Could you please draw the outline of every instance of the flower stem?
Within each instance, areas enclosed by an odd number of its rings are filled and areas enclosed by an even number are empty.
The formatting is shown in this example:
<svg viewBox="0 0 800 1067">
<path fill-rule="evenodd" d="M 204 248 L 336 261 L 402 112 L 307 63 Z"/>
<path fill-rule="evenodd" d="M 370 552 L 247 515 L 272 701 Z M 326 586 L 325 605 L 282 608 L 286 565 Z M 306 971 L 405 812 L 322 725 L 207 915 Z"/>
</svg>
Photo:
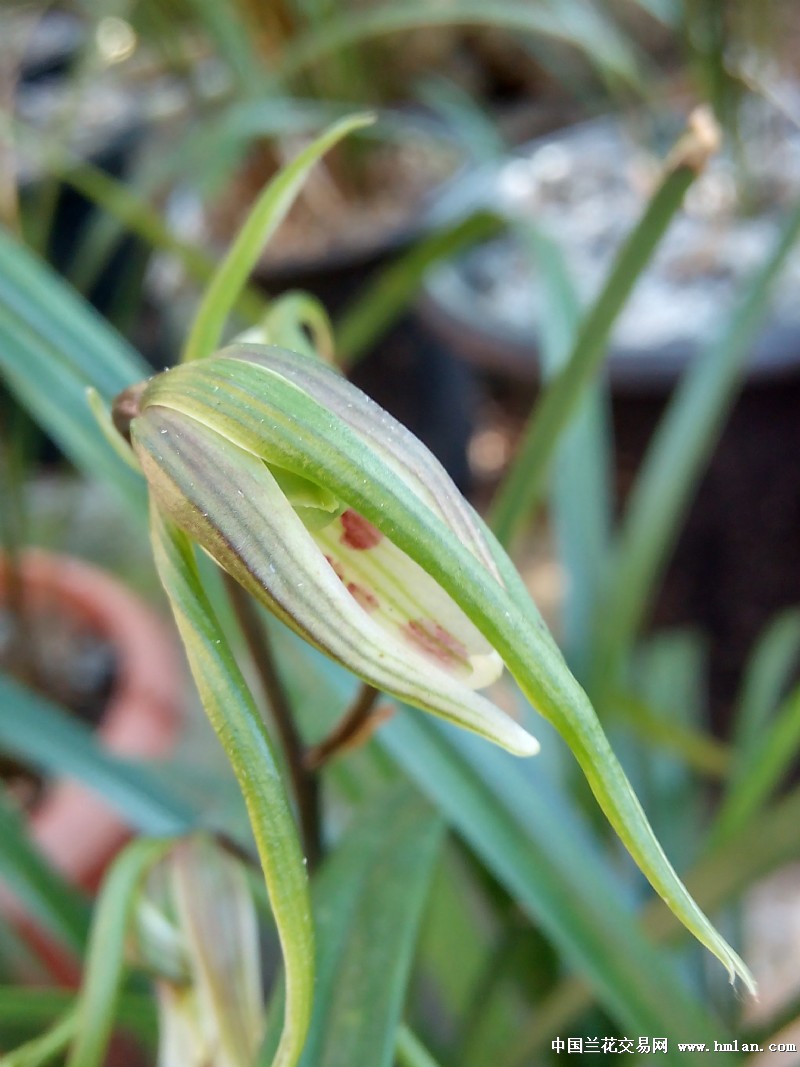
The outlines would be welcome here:
<svg viewBox="0 0 800 1067">
<path fill-rule="evenodd" d="M 363 741 L 385 717 L 380 710 L 375 711 L 374 706 L 380 691 L 364 682 L 354 702 L 331 732 L 319 743 L 307 751 L 305 758 L 306 767 L 313 770 L 318 769 L 340 752 Z"/>
</svg>

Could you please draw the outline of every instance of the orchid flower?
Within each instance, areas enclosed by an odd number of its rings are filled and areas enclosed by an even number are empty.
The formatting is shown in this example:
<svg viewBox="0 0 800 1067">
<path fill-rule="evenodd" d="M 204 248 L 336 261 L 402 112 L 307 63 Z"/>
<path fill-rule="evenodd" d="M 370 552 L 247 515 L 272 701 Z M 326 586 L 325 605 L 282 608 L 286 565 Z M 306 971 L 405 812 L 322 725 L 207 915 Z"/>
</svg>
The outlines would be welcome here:
<svg viewBox="0 0 800 1067">
<path fill-rule="evenodd" d="M 691 932 L 752 989 L 750 972 L 703 914 L 667 860 L 583 690 L 571 674 L 511 561 L 429 452 L 410 433 L 331 368 L 314 358 L 274 347 L 239 343 L 212 357 L 178 366 L 119 395 L 113 411 L 116 428 L 131 444 L 157 509 L 289 627 L 373 686 L 471 730 L 522 756 L 538 751 L 536 739 L 477 691 L 498 677 L 505 663 L 531 705 L 555 726 L 571 748 L 605 814 L 654 888 Z"/>
<path fill-rule="evenodd" d="M 178 367 L 122 395 L 116 406 L 117 423 L 128 434 L 157 505 L 260 601 L 300 635 L 368 683 L 407 702 L 450 719 L 520 755 L 535 754 L 539 743 L 477 691 L 495 681 L 504 670 L 501 656 L 438 582 L 358 510 L 360 501 L 343 497 L 326 485 L 325 464 L 334 452 L 358 474 L 361 462 L 380 460 L 413 496 L 418 509 L 430 509 L 467 548 L 495 582 L 500 583 L 498 571 L 476 519 L 438 462 L 409 432 L 351 384 L 318 360 L 271 347 L 239 345 L 201 362 Z"/>
</svg>

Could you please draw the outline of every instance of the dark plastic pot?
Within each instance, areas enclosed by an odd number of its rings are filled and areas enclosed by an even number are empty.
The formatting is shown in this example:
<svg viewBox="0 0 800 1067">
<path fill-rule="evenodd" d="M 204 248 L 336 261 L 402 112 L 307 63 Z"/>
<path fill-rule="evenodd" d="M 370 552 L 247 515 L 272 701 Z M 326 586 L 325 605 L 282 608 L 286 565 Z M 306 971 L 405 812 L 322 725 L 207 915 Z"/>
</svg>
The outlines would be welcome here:
<svg viewBox="0 0 800 1067">
<path fill-rule="evenodd" d="M 140 113 L 132 99 L 120 97 L 119 106 L 111 109 L 108 121 L 98 121 L 91 135 L 73 146 L 69 151 L 111 177 L 122 181 L 130 173 L 141 141 L 143 127 Z M 58 272 L 68 277 L 84 236 L 97 210 L 96 205 L 67 182 L 57 181 L 54 193 L 54 205 L 46 246 L 47 259 Z M 139 240 L 126 234 L 118 243 L 87 295 L 88 299 L 102 314 L 110 315 L 122 290 L 129 290 L 133 267 L 143 263 L 150 250 Z M 41 79 L 20 86 L 17 96 L 17 112 L 34 126 L 45 121 L 45 116 L 56 107 L 61 96 L 69 92 L 68 80 L 52 76 L 43 83 Z M 50 195 L 49 182 L 54 180 L 42 174 L 36 164 L 23 160 L 20 174 L 22 211 L 37 209 L 43 189 Z"/>
<path fill-rule="evenodd" d="M 66 75 L 77 55 L 83 41 L 85 32 L 80 19 L 69 13 L 55 10 L 25 13 L 24 9 L 17 14 L 5 14 L 8 19 L 6 30 L 12 41 L 17 35 L 22 43 L 20 59 L 20 82 L 27 85 L 51 78 Z"/>
<path fill-rule="evenodd" d="M 30 5 L 22 5 L 18 12 L 8 14 L 8 32 L 11 42 L 18 38 L 19 74 L 13 97 L 14 116 L 26 132 L 16 146 L 14 162 L 23 215 L 29 211 L 34 233 L 43 221 L 48 225 L 44 238 L 46 257 L 57 271 L 69 277 L 88 228 L 98 211 L 94 202 L 50 170 L 63 149 L 64 162 L 78 166 L 84 162 L 115 179 L 125 180 L 131 171 L 161 91 L 159 83 L 146 83 L 130 74 L 101 43 L 101 25 L 77 12 L 56 10 L 34 11 Z M 124 231 L 86 296 L 102 314 L 117 321 L 126 318 L 121 304 L 138 289 L 150 247 Z M 86 79 L 86 62 L 91 63 L 91 78 Z"/>
</svg>

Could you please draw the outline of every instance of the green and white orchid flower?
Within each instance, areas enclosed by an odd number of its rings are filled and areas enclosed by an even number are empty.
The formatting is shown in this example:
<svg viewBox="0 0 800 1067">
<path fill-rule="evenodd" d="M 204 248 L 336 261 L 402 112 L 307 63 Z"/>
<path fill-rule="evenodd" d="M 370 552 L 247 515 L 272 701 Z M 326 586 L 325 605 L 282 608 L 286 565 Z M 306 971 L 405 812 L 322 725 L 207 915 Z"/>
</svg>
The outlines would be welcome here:
<svg viewBox="0 0 800 1067">
<path fill-rule="evenodd" d="M 504 668 L 499 654 L 438 582 L 358 510 L 362 500 L 343 497 L 327 485 L 326 460 L 349 463 L 356 476 L 363 460 L 380 461 L 414 498 L 416 508 L 431 510 L 499 584 L 500 577 L 475 517 L 436 460 L 408 431 L 333 370 L 317 360 L 274 348 L 239 344 L 214 358 L 172 369 L 118 401 L 116 421 L 132 401 L 136 414 L 130 422 L 130 440 L 158 506 L 254 596 L 300 635 L 368 683 L 414 705 L 446 717 L 522 756 L 538 752 L 538 742 L 477 691 L 496 680 Z"/>
<path fill-rule="evenodd" d="M 475 732 L 522 756 L 538 751 L 536 739 L 477 691 L 497 678 L 506 665 L 533 707 L 556 727 L 570 746 L 605 814 L 653 886 L 689 930 L 752 989 L 750 973 L 698 907 L 665 857 L 587 698 L 566 665 L 511 561 L 429 452 L 411 434 L 330 367 L 311 357 L 268 346 L 237 344 L 214 356 L 179 366 L 121 394 L 114 406 L 114 424 L 131 444 L 158 511 L 216 560 L 229 574 L 291 628 L 372 685 Z"/>
</svg>

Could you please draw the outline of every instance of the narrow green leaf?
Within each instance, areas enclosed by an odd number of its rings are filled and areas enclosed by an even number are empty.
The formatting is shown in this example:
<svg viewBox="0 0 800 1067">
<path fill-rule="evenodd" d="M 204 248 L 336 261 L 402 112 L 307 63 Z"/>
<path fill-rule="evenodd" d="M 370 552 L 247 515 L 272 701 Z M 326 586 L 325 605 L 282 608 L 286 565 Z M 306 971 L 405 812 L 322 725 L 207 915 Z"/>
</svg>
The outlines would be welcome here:
<svg viewBox="0 0 800 1067">
<path fill-rule="evenodd" d="M 53 934 L 77 956 L 81 953 L 89 927 L 89 908 L 87 900 L 52 869 L 30 841 L 20 817 L 0 793 L 0 837 L 2 844 L 0 851 L 0 879 L 14 894 L 29 914 L 39 920 L 46 929 Z"/>
<path fill-rule="evenodd" d="M 336 325 L 336 342 L 337 361 L 347 368 L 366 355 L 372 346 L 393 324 L 412 301 L 422 283 L 426 272 L 433 266 L 496 234 L 504 228 L 502 220 L 489 212 L 478 212 L 437 231 L 415 243 L 411 249 L 381 272 L 343 313 Z"/>
<path fill-rule="evenodd" d="M 738 752 L 746 757 L 747 749 L 756 744 L 769 723 L 772 713 L 781 700 L 800 663 L 800 610 L 795 609 L 783 613 L 771 622 L 748 660 L 737 701 L 734 725 L 734 744 Z"/>
<path fill-rule="evenodd" d="M 396 1055 L 398 1067 L 439 1067 L 437 1062 L 412 1031 L 406 1025 L 401 1025 L 397 1032 Z"/>
<path fill-rule="evenodd" d="M 391 1067 L 419 921 L 443 832 L 442 819 L 404 783 L 375 796 L 316 877 L 313 889 L 319 956 L 315 1009 L 308 1041 L 301 1061 L 302 1067 L 348 1067 L 361 1063 L 376 1067 Z M 262 1051 L 261 1064 L 266 1063 L 275 1036 L 271 1033 Z"/>
<path fill-rule="evenodd" d="M 59 350 L 46 344 L 24 324 L 10 318 L 0 306 L 0 372 L 10 391 L 41 427 L 46 429 L 68 457 L 80 468 L 98 477 L 108 480 L 117 493 L 142 502 L 142 480 L 110 450 L 89 408 L 85 392 L 85 383 L 80 374 L 61 363 Z"/>
<path fill-rule="evenodd" d="M 709 908 L 715 909 L 733 900 L 747 888 L 775 869 L 800 858 L 797 827 L 800 816 L 800 789 L 795 788 L 755 819 L 735 829 L 727 839 L 716 844 L 695 864 L 689 874 L 692 887 Z M 645 909 L 644 919 L 646 927 L 652 936 L 662 941 L 680 936 L 682 932 L 671 915 L 655 901 Z"/>
<path fill-rule="evenodd" d="M 771 872 L 797 859 L 800 854 L 796 830 L 800 814 L 800 790 L 796 789 L 759 819 L 732 833 L 731 837 L 698 862 L 687 877 L 688 883 L 704 907 L 712 911 L 736 899 L 746 889 Z M 532 1054 L 546 1046 L 553 1032 L 566 1028 L 571 1020 L 590 1005 L 591 999 L 587 989 L 578 982 L 568 979 L 560 984 L 542 1007 L 542 1015 L 520 1039 L 516 1053 L 503 1062 L 502 1067 L 527 1067 Z M 661 942 L 671 940 L 683 933 L 673 917 L 657 900 L 645 909 L 644 919 L 647 930 Z"/>
<path fill-rule="evenodd" d="M 73 991 L 50 988 L 33 988 L 16 985 L 10 986 L 0 985 L 0 1023 L 19 1023 L 40 1031 L 70 1011 L 75 1005 L 77 996 Z M 122 991 L 117 1006 L 117 1017 L 121 1026 L 135 1034 L 141 1039 L 149 1043 L 153 1042 L 157 1033 L 156 1008 L 152 996 L 148 993 Z"/>
<path fill-rule="evenodd" d="M 327 1022 L 317 1058 L 307 1054 L 303 1062 L 310 1067 L 348 1067 L 356 1063 L 369 1063 L 375 1067 L 391 1067 L 422 906 L 442 835 L 442 821 L 420 799 L 397 798 L 392 816 L 384 820 L 382 834 L 359 891 L 348 934 L 340 956 L 328 1006 Z"/>
<path fill-rule="evenodd" d="M 210 282 L 190 329 L 182 359 L 187 362 L 211 355 L 220 345 L 225 323 L 265 245 L 281 223 L 301 189 L 310 171 L 325 153 L 349 133 L 370 123 L 373 119 L 367 115 L 355 115 L 337 122 L 305 149 L 276 175 L 259 196 L 229 251 Z"/>
<path fill-rule="evenodd" d="M 262 320 L 266 343 L 277 345 L 296 352 L 301 352 L 315 359 L 321 357 L 330 362 L 334 361 L 335 345 L 332 325 L 324 305 L 311 294 L 300 291 L 291 291 L 283 294 L 272 302 Z M 247 342 L 251 332 L 239 337 L 240 341 Z"/>
<path fill-rule="evenodd" d="M 28 1041 L 0 1059 L 0 1067 L 43 1067 L 62 1055 L 76 1031 L 77 1021 L 75 1011 L 71 1010 L 62 1018 L 55 1021 L 47 1031 Z"/>
<path fill-rule="evenodd" d="M 564 367 L 542 395 L 530 418 L 516 457 L 494 500 L 490 514 L 490 524 L 504 546 L 508 546 L 541 495 L 546 475 L 560 438 L 582 396 L 602 365 L 611 331 L 639 276 L 650 260 L 699 170 L 696 152 L 708 154 L 708 146 L 691 129 L 686 133 L 687 149 L 677 154 L 675 165 L 670 165 L 636 225 L 618 252 L 603 288 L 584 318 Z"/>
<path fill-rule="evenodd" d="M 771 722 L 764 725 L 758 738 L 746 749 L 738 753 L 735 770 L 724 801 L 719 811 L 711 837 L 712 842 L 727 841 L 733 832 L 742 828 L 756 816 L 763 804 L 780 785 L 784 776 L 795 760 L 800 749 L 800 686 L 797 686 L 776 713 Z"/>
<path fill-rule="evenodd" d="M 0 716 L 0 750 L 50 774 L 77 778 L 109 801 L 132 826 L 152 835 L 181 833 L 195 824 L 196 813 L 189 805 L 164 785 L 152 770 L 118 758 L 103 749 L 87 726 L 0 672 L 0 705 L 11 713 Z"/>
<path fill-rule="evenodd" d="M 402 6 L 389 3 L 374 5 L 362 10 L 338 13 L 314 26 L 284 49 L 276 74 L 277 79 L 287 81 L 326 57 L 360 41 L 428 26 L 469 25 L 488 25 L 535 36 L 554 38 L 583 50 L 602 68 L 625 82 L 638 84 L 637 62 L 628 43 L 618 32 L 611 21 L 583 0 L 560 0 L 558 6 L 496 0 L 489 6 L 479 0 L 450 0 L 446 3 L 432 3 L 419 0 L 407 0 Z"/>
<path fill-rule="evenodd" d="M 51 269 L 5 231 L 0 228 L 0 307 L 19 324 L 26 326 L 44 351 L 55 353 L 59 363 L 84 379 L 81 386 L 94 385 L 103 397 L 109 400 L 124 387 L 146 375 L 147 365 L 116 331 L 111 327 Z"/>
<path fill-rule="evenodd" d="M 698 356 L 682 380 L 658 428 L 632 489 L 615 546 L 608 594 L 599 613 L 595 674 L 599 681 L 616 679 L 650 602 L 698 480 L 732 404 L 745 362 L 765 318 L 771 289 L 800 233 L 800 202 L 787 217 L 776 247 L 745 287 L 739 307 L 717 340 Z"/>
<path fill-rule="evenodd" d="M 67 1067 L 101 1067 L 111 1033 L 125 969 L 125 947 L 131 924 L 138 891 L 147 871 L 172 847 L 173 839 L 139 839 L 131 844 L 118 856 L 105 879 L 97 905 L 90 938 L 83 983 L 77 1006 L 77 1029 L 67 1060 Z"/>
<path fill-rule="evenodd" d="M 797 859 L 800 853 L 796 829 L 800 815 L 800 790 L 796 789 L 758 820 L 743 827 L 697 863 L 687 875 L 687 883 L 704 908 L 712 912 L 737 899 L 744 890 L 771 872 Z M 591 991 L 579 979 L 571 977 L 561 982 L 538 1007 L 536 1019 L 518 1037 L 508 1054 L 497 1067 L 528 1067 L 535 1055 L 547 1047 L 554 1033 L 565 1032 L 573 1020 L 590 1007 L 592 1002 Z M 672 916 L 657 899 L 646 907 L 643 915 L 644 925 L 651 936 L 660 942 L 668 942 L 685 933 Z"/>
<path fill-rule="evenodd" d="M 120 492 L 134 511 L 143 507 L 143 487 L 140 478 L 107 448 L 102 434 L 90 412 L 86 397 L 86 388 L 93 385 L 108 403 L 121 389 L 147 375 L 147 366 L 102 319 L 44 264 L 0 228 L 0 371 L 10 388 L 35 419 L 82 469 L 106 481 Z"/>
<path fill-rule="evenodd" d="M 64 167 L 59 173 L 60 179 L 114 217 L 123 229 L 137 236 L 153 249 L 168 252 L 177 258 L 189 277 L 198 282 L 208 282 L 217 268 L 211 255 L 202 249 L 179 239 L 163 220 L 160 213 L 127 184 L 84 162 L 79 166 Z M 101 228 L 95 242 L 83 244 L 69 277 L 80 291 L 87 291 L 110 251 L 104 238 L 107 229 Z M 256 322 L 266 309 L 266 300 L 252 288 L 245 287 L 236 304 L 236 309 L 248 319 Z"/>
<path fill-rule="evenodd" d="M 497 749 L 478 749 L 468 735 L 448 733 L 433 721 L 409 714 L 396 717 L 379 734 L 403 768 L 436 804 L 526 912 L 536 919 L 572 965 L 579 966 L 604 1004 L 623 1028 L 643 1033 L 679 1034 L 688 1030 L 718 1037 L 722 1027 L 683 989 L 666 957 L 647 943 L 592 843 L 576 816 L 539 778 L 524 772 L 535 764 L 515 763 Z"/>
<path fill-rule="evenodd" d="M 540 926 L 570 966 L 582 976 L 624 1032 L 675 1034 L 698 1032 L 720 1039 L 724 1027 L 682 988 L 665 954 L 648 945 L 633 910 L 625 907 L 626 888 L 602 854 L 599 839 L 591 833 L 573 800 L 548 780 L 561 747 L 549 730 L 543 738 L 544 749 L 538 760 L 520 762 L 448 728 L 406 708 L 376 733 L 376 742 L 402 766 L 525 913 Z M 307 692 L 308 720 L 332 726 L 338 709 L 353 697 L 346 674 L 277 625 L 272 633 L 282 660 L 297 661 Z M 332 697 L 322 709 L 314 694 L 321 688 Z"/>
<path fill-rule="evenodd" d="M 158 573 L 171 603 L 203 705 L 237 776 L 249 815 L 282 948 L 288 984 L 283 1033 L 272 1067 L 294 1067 L 302 1051 L 310 1019 L 314 986 L 314 942 L 306 873 L 297 835 L 280 774 L 264 724 L 232 654 L 200 580 L 191 546 L 184 535 L 166 523 L 154 508 L 151 518 L 152 537 Z"/>
<path fill-rule="evenodd" d="M 562 618 L 563 644 L 567 661 L 579 679 L 588 670 L 592 622 L 605 577 L 611 524 L 611 476 L 609 399 L 605 383 L 598 379 L 586 387 L 585 393 L 558 446 L 550 492 L 559 557 L 566 573 Z M 527 220 L 519 219 L 514 227 L 519 237 L 535 257 L 544 291 L 540 344 L 543 373 L 548 382 L 557 374 L 574 346 L 581 316 L 581 307 L 565 262 L 556 244 Z"/>
</svg>

